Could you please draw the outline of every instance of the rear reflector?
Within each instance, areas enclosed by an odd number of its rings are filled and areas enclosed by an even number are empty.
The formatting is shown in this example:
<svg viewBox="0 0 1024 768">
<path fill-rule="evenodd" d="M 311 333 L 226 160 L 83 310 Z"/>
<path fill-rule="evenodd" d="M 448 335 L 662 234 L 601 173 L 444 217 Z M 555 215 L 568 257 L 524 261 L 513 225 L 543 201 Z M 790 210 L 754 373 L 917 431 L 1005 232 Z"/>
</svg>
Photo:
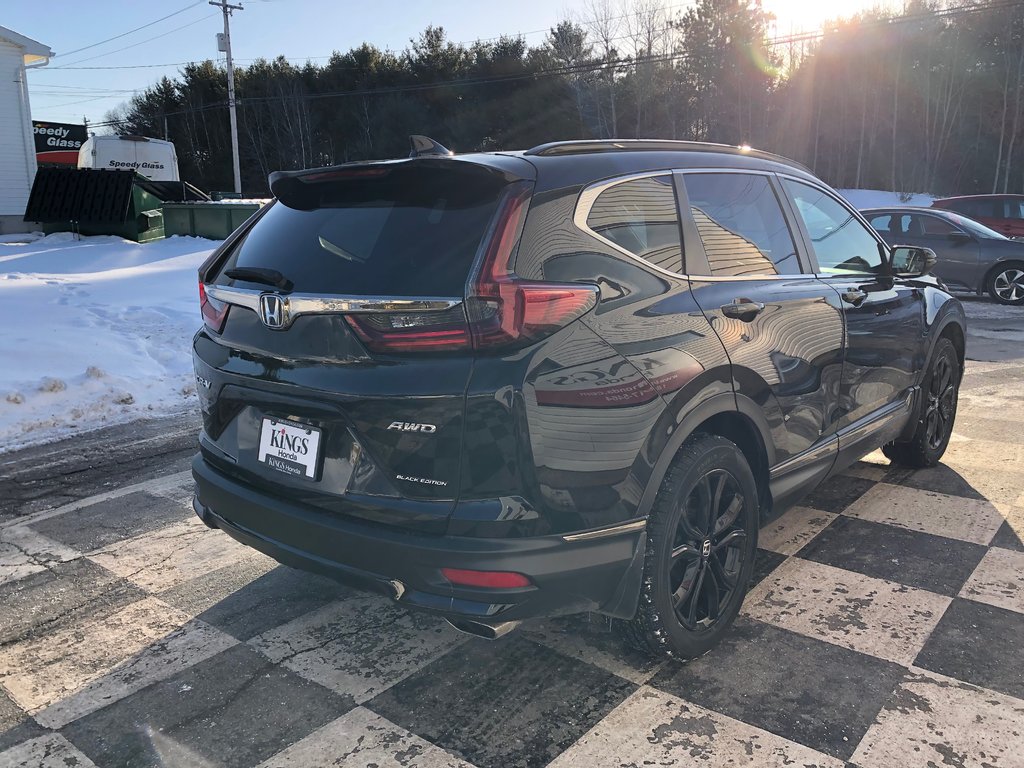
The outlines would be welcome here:
<svg viewBox="0 0 1024 768">
<path fill-rule="evenodd" d="M 488 588 L 518 588 L 531 586 L 532 582 L 527 576 L 513 572 L 491 571 L 483 571 L 447 568 L 442 568 L 441 572 L 448 581 L 454 585 Z"/>
<path fill-rule="evenodd" d="M 205 324 L 216 333 L 220 333 L 223 327 L 230 306 L 228 303 L 215 300 L 208 296 L 202 281 L 199 281 L 199 293 L 201 309 L 201 313 Z"/>
<path fill-rule="evenodd" d="M 354 314 L 345 316 L 349 324 L 368 350 L 374 352 L 430 352 L 467 350 L 470 346 L 470 335 L 463 306 L 459 305 L 440 312 Z"/>
</svg>

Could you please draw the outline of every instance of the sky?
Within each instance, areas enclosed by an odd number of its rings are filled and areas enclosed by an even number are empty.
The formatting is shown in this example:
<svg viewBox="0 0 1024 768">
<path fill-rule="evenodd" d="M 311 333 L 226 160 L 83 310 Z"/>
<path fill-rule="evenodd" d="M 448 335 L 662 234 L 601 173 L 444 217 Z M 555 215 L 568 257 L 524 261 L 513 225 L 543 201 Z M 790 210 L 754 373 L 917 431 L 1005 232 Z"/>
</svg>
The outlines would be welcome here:
<svg viewBox="0 0 1024 768">
<path fill-rule="evenodd" d="M 106 112 L 165 76 L 173 77 L 184 62 L 219 57 L 214 36 L 222 29 L 221 12 L 203 0 L 166 0 L 160 3 L 128 2 L 124 0 L 51 0 L 36 2 L 8 0 L 0 5 L 0 24 L 49 46 L 57 54 L 46 67 L 29 70 L 28 79 L 33 119 L 63 122 L 102 121 Z M 426 3 L 403 0 L 231 0 L 245 9 L 232 15 L 231 32 L 235 64 L 246 65 L 258 57 L 272 58 L 282 54 L 299 64 L 309 59 L 325 63 L 333 50 L 345 51 L 366 41 L 382 49 L 401 50 L 429 24 L 444 26 L 451 40 L 468 42 L 510 34 L 523 34 L 530 45 L 540 44 L 549 28 L 565 17 L 583 15 L 587 0 L 516 0 L 512 2 L 480 2 L 476 0 L 436 0 Z M 764 9 L 777 15 L 776 34 L 815 29 L 825 20 L 899 0 L 763 0 Z M 684 11 L 689 4 L 680 0 L 663 0 L 672 16 Z M 151 25 L 100 45 L 95 44 L 142 26 Z M 617 0 L 627 14 L 633 0 Z"/>
</svg>

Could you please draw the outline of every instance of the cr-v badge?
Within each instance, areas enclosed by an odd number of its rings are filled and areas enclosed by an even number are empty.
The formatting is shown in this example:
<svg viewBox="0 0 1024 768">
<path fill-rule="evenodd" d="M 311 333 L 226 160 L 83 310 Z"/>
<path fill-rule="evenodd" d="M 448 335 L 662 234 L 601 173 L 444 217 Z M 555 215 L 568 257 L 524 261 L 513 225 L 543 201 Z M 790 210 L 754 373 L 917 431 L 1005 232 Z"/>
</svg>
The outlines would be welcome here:
<svg viewBox="0 0 1024 768">
<path fill-rule="evenodd" d="M 394 421 L 386 429 L 408 432 L 435 433 L 437 429 L 436 425 L 423 423 L 414 423 Z"/>
</svg>

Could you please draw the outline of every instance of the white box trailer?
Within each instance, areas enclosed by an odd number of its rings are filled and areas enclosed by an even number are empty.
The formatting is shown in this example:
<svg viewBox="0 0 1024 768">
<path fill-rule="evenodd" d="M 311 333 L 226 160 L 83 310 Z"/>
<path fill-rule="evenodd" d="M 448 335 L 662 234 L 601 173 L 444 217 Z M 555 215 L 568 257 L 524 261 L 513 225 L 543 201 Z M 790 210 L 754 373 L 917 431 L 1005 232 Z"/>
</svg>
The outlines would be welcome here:
<svg viewBox="0 0 1024 768">
<path fill-rule="evenodd" d="M 173 143 L 162 140 L 138 136 L 103 135 L 90 137 L 79 150 L 78 168 L 117 170 L 132 170 L 154 181 L 180 181 L 177 159 Z"/>
</svg>

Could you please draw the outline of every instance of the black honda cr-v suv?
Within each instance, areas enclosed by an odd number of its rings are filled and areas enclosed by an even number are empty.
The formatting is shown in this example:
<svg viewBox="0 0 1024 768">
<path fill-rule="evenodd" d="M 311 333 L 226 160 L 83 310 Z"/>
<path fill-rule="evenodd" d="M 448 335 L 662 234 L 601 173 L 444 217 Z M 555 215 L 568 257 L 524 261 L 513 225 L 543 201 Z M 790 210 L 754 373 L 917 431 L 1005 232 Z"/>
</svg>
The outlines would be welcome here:
<svg viewBox="0 0 1024 768">
<path fill-rule="evenodd" d="M 651 651 L 689 658 L 705 652 L 724 634 L 740 608 L 753 566 L 759 524 L 876 447 L 902 465 L 934 465 L 949 441 L 964 362 L 964 310 L 927 271 L 935 256 L 927 249 L 888 247 L 849 205 L 804 169 L 785 159 L 745 148 L 669 141 L 575 141 L 542 145 L 526 151 L 455 155 L 421 136 L 409 158 L 271 174 L 273 201 L 250 219 L 200 268 L 203 325 L 193 342 L 204 427 L 193 469 L 197 485 L 195 508 L 204 522 L 283 562 L 384 592 L 403 605 L 441 615 L 460 629 L 495 638 L 529 617 L 592 611 L 615 617 L 630 641 Z"/>
</svg>

